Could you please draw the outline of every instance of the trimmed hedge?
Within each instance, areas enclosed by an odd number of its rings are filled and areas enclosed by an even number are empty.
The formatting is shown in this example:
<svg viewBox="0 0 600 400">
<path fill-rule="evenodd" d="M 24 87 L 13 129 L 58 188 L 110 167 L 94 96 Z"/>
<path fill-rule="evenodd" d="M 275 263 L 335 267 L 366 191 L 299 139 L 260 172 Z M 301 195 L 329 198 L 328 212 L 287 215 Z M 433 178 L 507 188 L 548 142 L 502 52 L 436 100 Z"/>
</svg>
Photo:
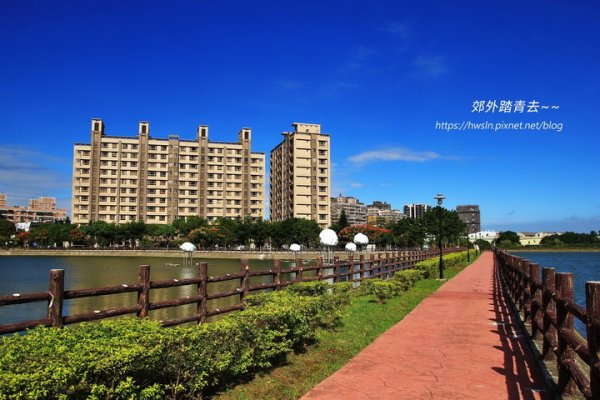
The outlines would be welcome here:
<svg viewBox="0 0 600 400">
<path fill-rule="evenodd" d="M 415 269 L 422 271 L 425 278 L 434 278 L 438 276 L 439 272 L 439 257 L 435 257 L 420 262 L 415 265 Z M 467 262 L 467 251 L 461 252 L 448 254 L 443 256 L 444 264 L 445 268 L 447 268 L 462 264 Z M 471 253 L 471 258 L 472 260 L 476 257 Z"/>
<path fill-rule="evenodd" d="M 64 329 L 41 327 L 30 330 L 27 335 L 6 337 L 0 340 L 0 399 L 176 399 L 199 398 L 217 387 L 222 387 L 283 361 L 290 352 L 301 349 L 308 343 L 315 340 L 316 328 L 335 325 L 340 319 L 344 296 L 337 290 L 312 296 L 303 295 L 290 290 L 286 290 L 248 297 L 248 308 L 214 322 L 191 327 L 163 328 L 157 321 L 138 319 L 107 320 L 95 323 L 84 323 Z M 310 290 L 320 291 L 317 284 Z"/>
<path fill-rule="evenodd" d="M 407 269 L 396 272 L 392 278 L 388 280 L 374 279 L 368 279 L 361 282 L 361 289 L 364 294 L 370 294 L 375 296 L 378 303 L 383 304 L 386 300 L 395 296 L 402 292 L 406 291 L 416 284 L 416 282 L 422 279 L 437 277 L 438 269 L 439 259 L 435 258 L 423 261 L 416 264 L 414 269 Z M 467 252 L 461 252 L 459 253 L 452 253 L 444 256 L 445 267 L 452 267 L 467 262 Z"/>
</svg>

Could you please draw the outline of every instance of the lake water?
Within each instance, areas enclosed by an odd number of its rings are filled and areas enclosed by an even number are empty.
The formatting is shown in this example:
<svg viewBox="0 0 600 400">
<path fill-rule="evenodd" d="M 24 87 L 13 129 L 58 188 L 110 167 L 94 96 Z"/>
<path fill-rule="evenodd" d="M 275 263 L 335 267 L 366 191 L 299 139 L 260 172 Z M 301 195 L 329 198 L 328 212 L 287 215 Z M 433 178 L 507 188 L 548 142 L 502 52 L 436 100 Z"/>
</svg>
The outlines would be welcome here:
<svg viewBox="0 0 600 400">
<path fill-rule="evenodd" d="M 182 258 L 118 257 L 54 257 L 2 256 L 0 260 L 0 295 L 20 294 L 48 291 L 49 269 L 65 269 L 65 290 L 92 288 L 137 283 L 138 266 L 144 264 L 151 265 L 151 280 L 155 281 L 176 278 L 188 278 L 197 276 L 197 267 L 171 264 L 183 264 Z M 134 305 L 137 300 L 137 292 L 69 300 L 65 301 L 63 315 L 70 315 Z M 45 318 L 46 314 L 47 302 L 38 302 L 0 307 L 0 324 L 13 323 L 30 320 Z M 202 261 L 209 263 L 209 276 L 240 272 L 240 260 L 230 259 L 194 259 L 194 263 Z M 195 295 L 196 285 L 182 286 L 184 287 L 151 290 L 150 301 L 166 300 Z M 195 303 L 178 307 L 151 311 L 149 317 L 160 320 L 193 315 L 196 309 Z M 209 293 L 232 289 L 239 286 L 239 280 L 209 284 Z M 238 295 L 227 298 L 208 301 L 209 310 L 238 302 Z M 273 260 L 250 260 L 250 270 L 263 270 L 272 268 Z M 271 282 L 271 277 L 252 277 L 251 285 L 262 282 Z M 290 265 L 283 262 L 282 267 Z"/>
<path fill-rule="evenodd" d="M 552 267 L 558 272 L 571 272 L 574 276 L 574 291 L 576 303 L 585 306 L 585 282 L 590 281 L 600 281 L 600 252 L 510 252 L 513 254 L 539 264 L 541 268 L 546 267 Z M 576 318 L 576 329 L 582 333 L 585 332 L 585 326 Z"/>
</svg>

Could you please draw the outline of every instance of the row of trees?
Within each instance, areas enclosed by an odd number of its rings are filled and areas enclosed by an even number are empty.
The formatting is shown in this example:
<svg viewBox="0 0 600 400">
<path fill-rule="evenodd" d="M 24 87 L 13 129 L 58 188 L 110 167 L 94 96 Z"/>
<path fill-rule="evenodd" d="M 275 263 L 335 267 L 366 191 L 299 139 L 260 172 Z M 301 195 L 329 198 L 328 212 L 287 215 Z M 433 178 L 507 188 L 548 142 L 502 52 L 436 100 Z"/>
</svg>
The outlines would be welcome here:
<svg viewBox="0 0 600 400">
<path fill-rule="evenodd" d="M 541 245 L 573 245 L 592 246 L 596 246 L 600 245 L 600 238 L 596 231 L 592 231 L 588 234 L 571 232 L 566 232 L 562 234 L 551 235 L 544 237 L 541 241 Z"/>
<path fill-rule="evenodd" d="M 45 247 L 52 246 L 62 247 L 63 243 L 77 246 L 146 247 L 174 247 L 187 240 L 203 248 L 250 246 L 262 247 L 269 244 L 275 248 L 296 243 L 309 247 L 318 247 L 320 229 L 317 222 L 294 218 L 279 222 L 259 220 L 255 221 L 249 218 L 231 220 L 222 218 L 210 224 L 204 219 L 193 216 L 186 219 L 177 219 L 171 224 L 146 224 L 142 222 L 131 222 L 118 225 L 101 221 L 79 226 L 68 222 L 51 224 L 44 224 L 34 227 L 28 232 L 15 232 L 13 224 L 0 223 L 0 238 L 3 244 L 22 245 Z M 371 243 L 381 246 L 389 245 L 399 247 L 419 247 L 428 242 L 437 243 L 438 219 L 441 212 L 442 222 L 442 239 L 445 244 L 456 244 L 465 234 L 465 225 L 460 220 L 456 212 L 436 207 L 419 219 L 403 219 L 382 228 L 365 225 L 349 226 L 344 213 L 332 227 L 338 234 L 341 247 L 352 240 L 355 234 L 360 232 L 368 236 Z"/>
<path fill-rule="evenodd" d="M 546 236 L 540 240 L 540 245 L 545 246 L 600 246 L 600 238 L 596 231 L 591 231 L 589 234 L 583 233 L 568 232 Z M 500 247 L 516 247 L 521 246 L 519 235 L 513 231 L 505 231 L 500 232 L 496 240 L 496 244 Z"/>
</svg>

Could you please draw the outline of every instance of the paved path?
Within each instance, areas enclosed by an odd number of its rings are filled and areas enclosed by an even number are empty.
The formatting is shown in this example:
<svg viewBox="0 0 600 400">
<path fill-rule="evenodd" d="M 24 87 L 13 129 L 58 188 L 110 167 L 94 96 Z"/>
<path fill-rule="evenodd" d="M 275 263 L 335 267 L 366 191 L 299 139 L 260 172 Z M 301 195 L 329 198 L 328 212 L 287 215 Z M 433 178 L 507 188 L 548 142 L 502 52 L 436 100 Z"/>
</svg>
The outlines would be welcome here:
<svg viewBox="0 0 600 400">
<path fill-rule="evenodd" d="M 487 399 L 552 399 L 535 366 L 524 336 L 512 322 L 506 303 L 495 278 L 492 253 L 486 252 L 479 259 L 425 300 L 400 322 L 386 332 L 341 369 L 308 392 L 302 399 Z"/>
</svg>

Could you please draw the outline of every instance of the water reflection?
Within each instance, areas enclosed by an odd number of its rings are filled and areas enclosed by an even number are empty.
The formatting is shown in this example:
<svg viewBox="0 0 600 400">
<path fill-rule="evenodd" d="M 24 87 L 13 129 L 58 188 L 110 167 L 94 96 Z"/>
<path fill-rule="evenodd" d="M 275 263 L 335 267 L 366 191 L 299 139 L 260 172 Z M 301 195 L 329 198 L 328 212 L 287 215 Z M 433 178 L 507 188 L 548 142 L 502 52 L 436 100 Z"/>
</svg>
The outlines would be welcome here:
<svg viewBox="0 0 600 400">
<path fill-rule="evenodd" d="M 65 270 L 65 289 L 69 290 L 113 286 L 124 284 L 136 284 L 138 277 L 138 266 L 146 264 L 151 266 L 150 277 L 152 281 L 188 278 L 199 276 L 197 266 L 181 265 L 181 260 L 176 258 L 124 257 L 0 257 L 0 296 L 15 293 L 27 293 L 48 291 L 49 270 L 56 268 Z M 102 310 L 133 306 L 137 303 L 137 292 L 66 300 L 63 313 L 67 315 L 82 314 Z M 47 303 L 41 302 L 20 305 L 0 307 L 0 324 L 19 322 L 28 320 L 45 318 Z M 197 295 L 196 284 L 174 288 L 154 289 L 150 291 L 150 301 L 155 302 Z M 209 276 L 240 272 L 240 260 L 220 259 L 201 259 L 194 262 L 208 262 Z M 150 311 L 150 317 L 161 320 L 178 318 L 196 314 L 196 303 L 181 306 Z M 231 290 L 239 286 L 239 280 L 211 283 L 208 288 L 209 293 Z M 209 310 L 238 303 L 239 295 L 226 298 L 210 300 L 208 304 Z M 273 268 L 273 262 L 269 260 L 249 260 L 250 270 L 264 270 Z M 250 285 L 261 283 L 271 283 L 271 276 L 251 277 Z"/>
</svg>

